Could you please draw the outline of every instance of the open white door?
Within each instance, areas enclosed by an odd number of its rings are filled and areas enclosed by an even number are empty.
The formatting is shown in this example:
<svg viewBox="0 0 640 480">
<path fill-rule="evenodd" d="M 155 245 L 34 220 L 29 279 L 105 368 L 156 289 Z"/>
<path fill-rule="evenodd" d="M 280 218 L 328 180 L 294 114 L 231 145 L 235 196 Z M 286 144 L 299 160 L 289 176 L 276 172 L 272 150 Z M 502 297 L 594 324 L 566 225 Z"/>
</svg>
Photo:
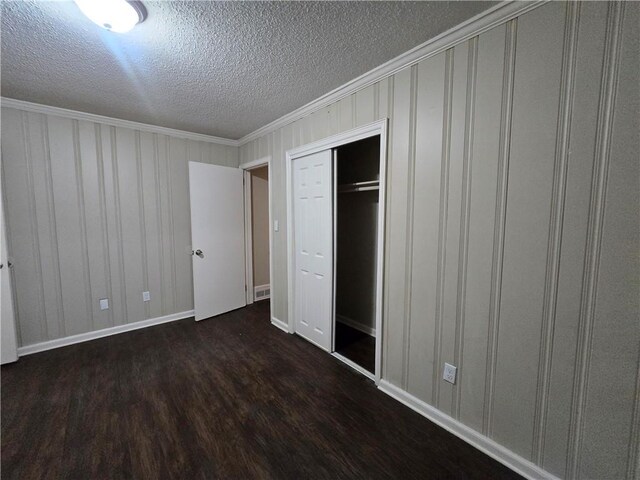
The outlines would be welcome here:
<svg viewBox="0 0 640 480">
<path fill-rule="evenodd" d="M 0 348 L 1 364 L 13 362 L 18 359 L 17 352 L 17 343 L 14 311 L 9 269 L 11 264 L 8 258 L 4 220 L 4 214 L 2 202 L 2 196 L 0 190 L 0 333 L 1 343 Z"/>
<path fill-rule="evenodd" d="M 294 246 L 295 256 L 294 291 L 295 327 L 297 333 L 325 350 L 330 351 L 332 340 L 333 251 L 332 180 L 332 158 L 331 149 L 292 160 L 293 176 Z"/>
<path fill-rule="evenodd" d="M 243 173 L 240 169 L 194 162 L 189 162 L 190 195 L 195 319 L 200 320 L 224 313 L 246 305 L 245 288 Z"/>
</svg>

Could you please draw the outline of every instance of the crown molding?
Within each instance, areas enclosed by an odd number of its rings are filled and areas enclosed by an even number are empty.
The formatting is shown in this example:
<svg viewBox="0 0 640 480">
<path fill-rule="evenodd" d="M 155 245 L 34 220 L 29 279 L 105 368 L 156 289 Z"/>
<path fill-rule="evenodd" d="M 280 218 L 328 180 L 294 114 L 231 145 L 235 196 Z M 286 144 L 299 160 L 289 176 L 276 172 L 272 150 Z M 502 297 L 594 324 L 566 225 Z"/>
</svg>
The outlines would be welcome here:
<svg viewBox="0 0 640 480">
<path fill-rule="evenodd" d="M 6 97 L 0 97 L 0 106 L 19 110 L 80 120 L 104 124 L 117 127 L 128 128 L 148 132 L 162 134 L 180 138 L 237 147 L 240 143 L 236 140 L 196 133 L 147 124 L 99 115 L 67 109 L 40 104 L 24 101 Z"/>
<path fill-rule="evenodd" d="M 0 106 L 27 111 L 101 123 L 109 125 L 168 135 L 181 138 L 238 147 L 308 115 L 383 79 L 390 76 L 407 67 L 439 53 L 536 8 L 548 2 L 550 0 L 536 0 L 529 2 L 505 1 L 489 9 L 387 62 L 333 90 L 311 102 L 236 140 L 179 130 L 94 114 L 29 102 L 0 96 Z"/>
<path fill-rule="evenodd" d="M 548 2 L 550 0 L 536 0 L 531 2 L 505 1 L 483 12 L 414 48 L 356 78 L 301 107 L 256 130 L 240 138 L 238 142 L 241 146 L 266 134 L 306 116 L 337 101 L 398 72 L 407 67 L 439 53 L 536 8 Z"/>
</svg>

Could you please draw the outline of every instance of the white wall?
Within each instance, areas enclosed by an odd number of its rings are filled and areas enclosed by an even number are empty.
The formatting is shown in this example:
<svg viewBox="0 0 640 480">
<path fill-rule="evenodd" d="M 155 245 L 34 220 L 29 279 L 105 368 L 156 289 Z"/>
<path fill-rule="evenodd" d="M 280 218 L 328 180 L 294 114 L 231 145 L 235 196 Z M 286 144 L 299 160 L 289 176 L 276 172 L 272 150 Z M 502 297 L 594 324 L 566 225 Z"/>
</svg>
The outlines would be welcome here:
<svg viewBox="0 0 640 480">
<path fill-rule="evenodd" d="M 383 379 L 558 476 L 573 478 L 638 478 L 640 420 L 638 367 L 640 338 L 638 311 L 639 190 L 638 24 L 640 4 L 588 3 L 549 3 L 413 65 L 241 146 L 241 163 L 272 155 L 273 216 L 281 224 L 273 239 L 272 303 L 275 317 L 287 322 L 286 218 L 284 153 L 291 148 L 383 118 L 390 118 L 383 333 Z M 459 383 L 451 386 L 440 379 L 444 361 L 458 365 Z"/>
<path fill-rule="evenodd" d="M 252 228 L 253 284 L 256 286 L 268 285 L 270 281 L 269 276 L 269 191 L 268 167 L 265 166 L 254 170 L 250 170 L 251 178 Z"/>
<path fill-rule="evenodd" d="M 237 167 L 238 148 L 99 123 L 2 107 L 2 176 L 9 250 L 14 260 L 13 274 L 19 342 L 22 346 L 193 309 L 187 162 L 191 160 Z M 109 298 L 110 310 L 100 311 L 100 298 Z M 151 302 L 142 302 L 142 291 L 151 291 Z"/>
</svg>

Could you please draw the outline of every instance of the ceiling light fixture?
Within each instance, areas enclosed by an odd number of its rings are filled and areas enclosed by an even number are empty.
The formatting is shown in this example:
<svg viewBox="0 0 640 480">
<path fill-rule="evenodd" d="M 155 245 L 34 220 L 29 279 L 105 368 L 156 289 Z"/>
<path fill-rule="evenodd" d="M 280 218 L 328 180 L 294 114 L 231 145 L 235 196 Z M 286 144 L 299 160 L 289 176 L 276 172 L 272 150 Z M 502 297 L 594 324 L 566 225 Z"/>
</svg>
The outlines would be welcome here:
<svg viewBox="0 0 640 480">
<path fill-rule="evenodd" d="M 113 32 L 124 33 L 129 31 L 137 24 L 142 22 L 146 17 L 146 10 L 142 3 L 138 1 L 118 0 L 74 0 L 82 12 L 92 21 L 101 27 Z"/>
</svg>

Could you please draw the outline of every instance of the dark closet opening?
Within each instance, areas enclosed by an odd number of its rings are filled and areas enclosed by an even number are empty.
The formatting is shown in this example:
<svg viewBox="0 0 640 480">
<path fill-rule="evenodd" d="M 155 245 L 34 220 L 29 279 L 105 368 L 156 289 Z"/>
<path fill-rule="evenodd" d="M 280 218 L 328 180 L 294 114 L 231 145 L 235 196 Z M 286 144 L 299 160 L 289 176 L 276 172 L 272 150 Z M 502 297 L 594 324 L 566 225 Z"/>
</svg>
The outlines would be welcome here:
<svg viewBox="0 0 640 480">
<path fill-rule="evenodd" d="M 335 252 L 336 258 L 335 281 L 335 316 L 334 341 L 335 351 L 373 374 L 375 370 L 376 330 L 376 283 L 380 164 L 380 136 L 375 136 L 335 148 L 335 172 L 337 183 L 335 199 Z"/>
</svg>

